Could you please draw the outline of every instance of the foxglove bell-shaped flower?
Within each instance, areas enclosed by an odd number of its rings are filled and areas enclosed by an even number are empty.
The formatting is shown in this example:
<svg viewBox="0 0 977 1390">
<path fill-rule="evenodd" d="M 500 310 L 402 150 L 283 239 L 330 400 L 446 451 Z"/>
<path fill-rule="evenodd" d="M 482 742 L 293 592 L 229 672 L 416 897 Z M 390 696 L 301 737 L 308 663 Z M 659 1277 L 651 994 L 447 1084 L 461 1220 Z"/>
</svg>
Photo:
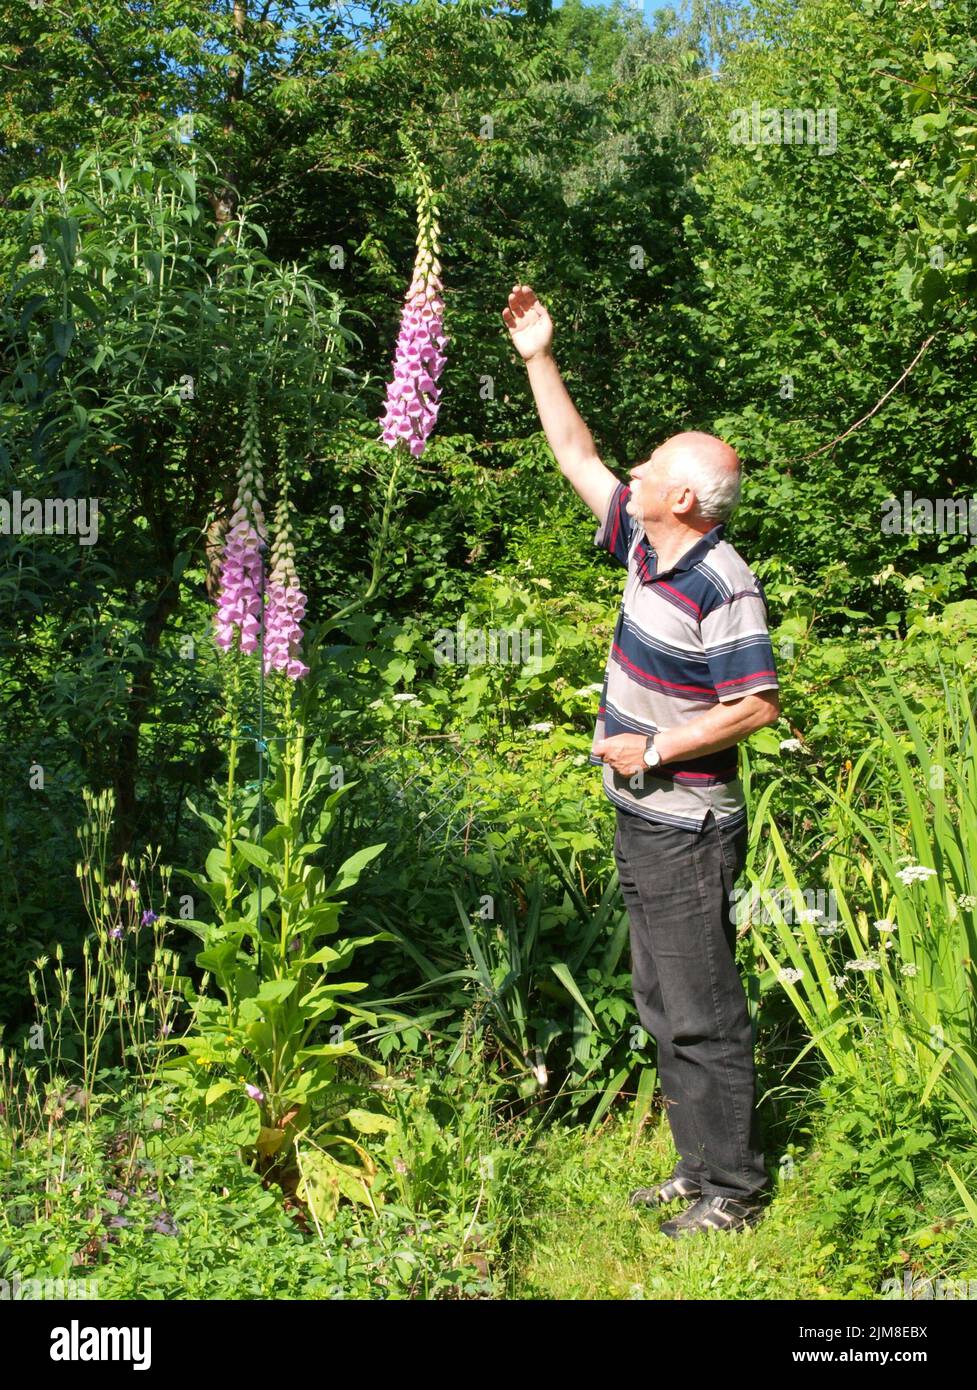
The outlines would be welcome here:
<svg viewBox="0 0 977 1390">
<path fill-rule="evenodd" d="M 309 667 L 302 662 L 300 650 L 302 639 L 301 621 L 304 616 L 307 600 L 299 584 L 294 561 L 295 552 L 287 496 L 284 492 L 276 512 L 275 538 L 272 550 L 272 563 L 267 588 L 264 643 L 264 667 L 266 676 L 273 670 L 283 671 L 290 679 L 297 680 L 309 674 Z"/>
<path fill-rule="evenodd" d="M 215 640 L 223 649 L 230 649 L 237 631 L 241 652 L 251 653 L 257 650 L 261 623 L 262 563 L 261 547 L 266 541 L 265 520 L 261 504 L 264 497 L 260 451 L 254 410 L 250 408 L 246 414 L 238 488 L 222 560 Z"/>
<path fill-rule="evenodd" d="M 411 283 L 406 294 L 394 359 L 393 380 L 388 384 L 385 410 L 381 420 L 383 441 L 392 447 L 404 439 L 415 458 L 422 454 L 437 418 L 440 404 L 438 381 L 447 359 L 443 350 L 448 340 L 443 331 L 444 308 L 437 238 L 438 230 L 437 211 L 425 173 L 415 158 L 411 157 L 419 185 L 417 254 Z"/>
</svg>

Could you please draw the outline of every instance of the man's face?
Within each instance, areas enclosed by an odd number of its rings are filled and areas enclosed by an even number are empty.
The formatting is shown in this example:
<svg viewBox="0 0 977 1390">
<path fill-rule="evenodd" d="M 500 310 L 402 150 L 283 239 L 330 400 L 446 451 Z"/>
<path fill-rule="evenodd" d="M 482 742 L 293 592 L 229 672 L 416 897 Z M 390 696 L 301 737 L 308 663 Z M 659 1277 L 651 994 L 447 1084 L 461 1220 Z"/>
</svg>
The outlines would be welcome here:
<svg viewBox="0 0 977 1390">
<path fill-rule="evenodd" d="M 640 463 L 630 470 L 631 484 L 631 494 L 626 507 L 627 513 L 643 524 L 658 522 L 667 516 L 671 516 L 671 506 L 682 489 L 676 488 L 669 475 L 669 454 L 663 446 L 658 446 L 646 461 Z"/>
</svg>

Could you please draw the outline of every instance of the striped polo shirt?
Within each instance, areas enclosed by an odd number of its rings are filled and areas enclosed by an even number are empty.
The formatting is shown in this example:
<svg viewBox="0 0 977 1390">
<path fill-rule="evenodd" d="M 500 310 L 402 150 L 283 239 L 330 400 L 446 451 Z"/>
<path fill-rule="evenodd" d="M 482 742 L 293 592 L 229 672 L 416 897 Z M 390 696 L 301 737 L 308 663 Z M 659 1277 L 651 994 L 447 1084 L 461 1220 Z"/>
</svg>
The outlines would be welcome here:
<svg viewBox="0 0 977 1390">
<path fill-rule="evenodd" d="M 648 819 L 690 829 L 701 828 L 708 810 L 731 829 L 747 821 L 736 745 L 708 755 L 681 759 L 629 776 L 619 774 L 592 751 L 598 740 L 627 732 L 652 733 L 689 721 L 719 702 L 731 702 L 748 693 L 779 687 L 768 628 L 767 602 L 759 581 L 725 536 L 722 522 L 700 537 L 670 569 L 657 572 L 657 556 L 640 524 L 625 511 L 631 488 L 619 482 L 593 541 L 627 568 L 627 579 L 609 653 L 589 762 L 603 766 L 603 789 L 615 806 Z"/>
</svg>

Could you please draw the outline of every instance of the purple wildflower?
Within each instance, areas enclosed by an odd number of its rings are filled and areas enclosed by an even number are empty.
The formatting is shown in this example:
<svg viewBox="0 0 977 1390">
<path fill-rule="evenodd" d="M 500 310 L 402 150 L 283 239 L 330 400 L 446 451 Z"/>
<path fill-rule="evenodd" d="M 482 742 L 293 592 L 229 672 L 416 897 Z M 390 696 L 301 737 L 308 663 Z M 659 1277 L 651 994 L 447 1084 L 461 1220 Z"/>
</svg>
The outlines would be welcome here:
<svg viewBox="0 0 977 1390">
<path fill-rule="evenodd" d="M 290 679 L 297 680 L 309 674 L 309 667 L 302 662 L 300 650 L 302 639 L 301 621 L 304 616 L 307 599 L 299 584 L 294 561 L 295 547 L 293 543 L 287 492 L 283 491 L 275 516 L 275 538 L 272 549 L 272 561 L 267 590 L 264 641 L 264 666 L 266 676 L 273 670 L 283 671 Z"/>
<path fill-rule="evenodd" d="M 441 398 L 437 383 L 446 361 L 442 350 L 448 341 L 443 332 L 444 308 L 437 239 L 438 225 L 431 190 L 423 171 L 412 158 L 419 182 L 418 217 L 420 228 L 417 240 L 418 249 L 412 280 L 406 295 L 395 353 L 393 380 L 388 384 L 385 412 L 381 419 L 383 441 L 393 448 L 399 440 L 406 440 L 413 456 L 421 456 L 437 418 Z"/>
<path fill-rule="evenodd" d="M 259 441 L 254 408 L 246 412 L 238 489 L 222 561 L 215 640 L 224 649 L 230 649 L 237 629 L 241 652 L 251 653 L 257 650 L 261 618 L 261 547 L 266 541 L 265 521 L 261 503 L 264 497 Z"/>
<path fill-rule="evenodd" d="M 437 418 L 440 402 L 437 381 L 447 359 L 441 350 L 448 340 L 442 332 L 443 302 L 438 293 L 441 283 L 434 272 L 425 277 L 415 268 L 415 277 L 408 292 L 396 349 L 393 381 L 388 384 L 385 413 L 382 419 L 384 442 L 393 447 L 400 438 L 407 441 L 412 455 L 418 458 L 422 454 Z"/>
<path fill-rule="evenodd" d="M 142 912 L 141 919 L 141 925 L 147 927 L 158 920 L 158 915 L 152 909 L 147 909 Z"/>
<path fill-rule="evenodd" d="M 260 541 L 264 537 L 251 523 L 243 506 L 237 506 L 224 553 L 221 574 L 221 586 L 216 619 L 217 627 L 216 642 L 226 650 L 232 646 L 235 628 L 240 633 L 240 650 L 250 653 L 257 649 L 260 624 L 260 586 L 261 564 Z"/>
<path fill-rule="evenodd" d="M 265 1100 L 265 1094 L 255 1085 L 249 1083 L 245 1085 L 245 1090 L 251 1099 L 259 1103 Z"/>
<path fill-rule="evenodd" d="M 109 936 L 113 939 L 120 939 L 123 934 L 123 929 L 121 925 L 117 925 L 109 931 Z"/>
</svg>

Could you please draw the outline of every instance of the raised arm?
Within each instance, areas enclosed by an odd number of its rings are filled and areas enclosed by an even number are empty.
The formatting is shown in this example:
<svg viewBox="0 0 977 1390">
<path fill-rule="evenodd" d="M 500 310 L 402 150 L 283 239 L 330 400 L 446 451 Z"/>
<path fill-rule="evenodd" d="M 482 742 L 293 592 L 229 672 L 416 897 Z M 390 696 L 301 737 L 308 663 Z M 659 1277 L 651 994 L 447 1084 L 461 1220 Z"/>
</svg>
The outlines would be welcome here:
<svg viewBox="0 0 977 1390">
<path fill-rule="evenodd" d="M 561 472 L 599 520 L 603 520 L 612 494 L 619 481 L 598 457 L 592 435 L 577 411 L 566 389 L 552 353 L 553 325 L 548 313 L 529 285 L 515 285 L 508 298 L 508 307 L 502 311 L 502 317 L 517 350 L 525 361 L 541 424 Z"/>
</svg>

